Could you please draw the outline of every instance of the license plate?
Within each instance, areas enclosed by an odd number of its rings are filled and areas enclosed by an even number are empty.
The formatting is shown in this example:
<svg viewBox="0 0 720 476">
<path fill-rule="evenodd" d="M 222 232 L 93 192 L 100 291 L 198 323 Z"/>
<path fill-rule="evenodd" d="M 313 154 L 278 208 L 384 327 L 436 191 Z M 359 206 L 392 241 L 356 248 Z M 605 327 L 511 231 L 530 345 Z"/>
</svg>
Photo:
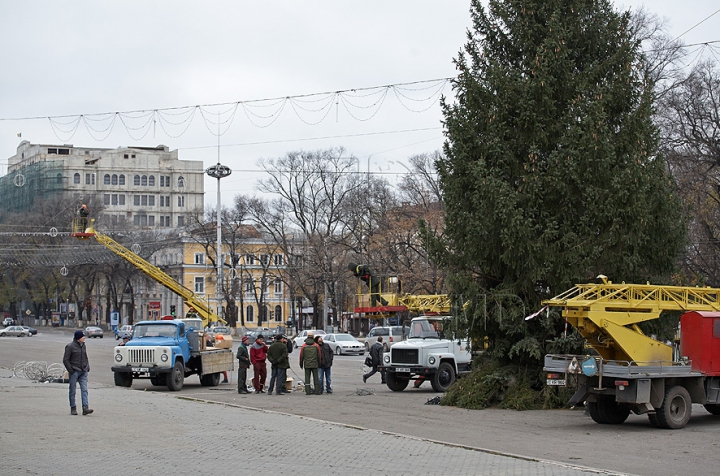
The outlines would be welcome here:
<svg viewBox="0 0 720 476">
<path fill-rule="evenodd" d="M 409 373 L 411 371 L 410 368 L 398 368 L 397 367 L 396 372 L 400 372 Z"/>
<path fill-rule="evenodd" d="M 149 370 L 149 368 L 139 367 L 133 367 L 132 370 L 134 372 L 148 372 Z"/>
<path fill-rule="evenodd" d="M 547 385 L 550 386 L 566 386 L 566 380 L 564 379 L 547 379 Z"/>
</svg>

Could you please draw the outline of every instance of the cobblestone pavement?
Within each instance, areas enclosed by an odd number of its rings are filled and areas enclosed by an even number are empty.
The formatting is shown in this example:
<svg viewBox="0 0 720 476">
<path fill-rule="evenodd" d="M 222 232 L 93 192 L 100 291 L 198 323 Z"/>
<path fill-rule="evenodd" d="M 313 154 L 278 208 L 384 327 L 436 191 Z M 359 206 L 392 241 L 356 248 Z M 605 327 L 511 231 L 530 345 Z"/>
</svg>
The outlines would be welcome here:
<svg viewBox="0 0 720 476">
<path fill-rule="evenodd" d="M 461 446 L 322 421 L 310 418 L 225 404 L 216 404 L 183 397 L 181 393 L 141 392 L 90 383 L 90 405 L 96 413 L 86 416 L 70 416 L 67 400 L 67 384 L 38 383 L 10 376 L 10 371 L 0 368 L 0 474 L 51 475 L 101 474 L 105 476 L 143 474 L 186 474 L 213 475 L 236 474 L 249 471 L 259 474 L 303 474 L 311 471 L 316 474 L 431 475 L 605 475 L 618 473 L 467 448 Z M 309 404 L 321 405 L 321 399 L 309 400 Z"/>
</svg>

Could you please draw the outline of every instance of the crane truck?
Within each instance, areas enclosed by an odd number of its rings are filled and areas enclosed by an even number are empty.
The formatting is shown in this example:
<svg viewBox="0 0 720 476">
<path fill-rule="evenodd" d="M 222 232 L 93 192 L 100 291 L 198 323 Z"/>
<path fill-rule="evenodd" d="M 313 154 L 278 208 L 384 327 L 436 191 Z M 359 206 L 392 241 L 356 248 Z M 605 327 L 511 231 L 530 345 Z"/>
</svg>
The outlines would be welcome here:
<svg viewBox="0 0 720 476">
<path fill-rule="evenodd" d="M 231 349 L 207 348 L 203 329 L 210 322 L 226 322 L 214 313 L 206 301 L 162 271 L 116 241 L 94 229 L 94 220 L 81 217 L 73 221 L 71 236 L 83 240 L 94 237 L 96 241 L 133 265 L 147 276 L 183 298 L 186 303 L 197 312 L 198 318 L 137 322 L 133 329 L 132 339 L 124 345 L 115 347 L 114 352 L 115 365 L 111 367 L 116 386 L 130 387 L 134 379 L 149 379 L 154 386 L 166 385 L 170 391 L 180 391 L 186 377 L 197 374 L 202 386 L 218 386 L 222 371 L 234 371 L 234 357 Z"/>
<path fill-rule="evenodd" d="M 631 413 L 647 415 L 652 426 L 660 428 L 681 429 L 689 422 L 693 403 L 702 404 L 712 415 L 720 415 L 720 289 L 695 287 L 625 284 L 614 284 L 601 275 L 602 284 L 578 284 L 569 290 L 542 303 L 548 306 L 562 308 L 562 317 L 577 330 L 594 352 L 584 355 L 550 354 L 545 356 L 544 366 L 548 386 L 569 386 L 571 380 L 578 388 L 568 403 L 573 406 L 585 402 L 592 419 L 599 424 L 623 424 Z M 680 320 L 679 347 L 674 347 L 644 334 L 637 324 L 659 318 L 662 311 L 683 311 Z"/>
</svg>

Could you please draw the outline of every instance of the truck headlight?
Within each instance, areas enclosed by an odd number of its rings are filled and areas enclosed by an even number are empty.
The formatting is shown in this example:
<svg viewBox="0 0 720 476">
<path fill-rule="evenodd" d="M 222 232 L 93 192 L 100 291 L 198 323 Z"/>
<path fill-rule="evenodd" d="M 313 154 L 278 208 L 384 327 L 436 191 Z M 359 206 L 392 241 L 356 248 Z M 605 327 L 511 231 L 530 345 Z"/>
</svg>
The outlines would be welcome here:
<svg viewBox="0 0 720 476">
<path fill-rule="evenodd" d="M 116 355 L 115 353 L 115 358 L 116 362 L 121 362 L 123 358 L 122 355 L 123 354 L 118 353 Z"/>
<path fill-rule="evenodd" d="M 160 357 L 161 361 L 163 362 L 167 362 L 168 360 L 168 355 L 166 354 L 162 354 Z"/>
<path fill-rule="evenodd" d="M 436 361 L 436 360 L 434 356 L 430 356 L 428 360 L 428 361 L 430 365 L 434 365 Z"/>
<path fill-rule="evenodd" d="M 390 362 L 390 356 L 388 355 L 384 355 L 383 359 L 384 363 L 389 364 Z"/>
</svg>

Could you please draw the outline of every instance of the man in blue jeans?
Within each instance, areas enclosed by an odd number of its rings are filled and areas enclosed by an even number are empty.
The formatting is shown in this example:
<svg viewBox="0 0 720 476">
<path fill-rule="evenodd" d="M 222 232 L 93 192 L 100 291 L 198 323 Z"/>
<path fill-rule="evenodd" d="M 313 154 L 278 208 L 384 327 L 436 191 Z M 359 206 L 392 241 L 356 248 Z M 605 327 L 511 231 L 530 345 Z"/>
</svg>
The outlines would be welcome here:
<svg viewBox="0 0 720 476">
<path fill-rule="evenodd" d="M 88 399 L 87 381 L 90 368 L 85 345 L 85 336 L 82 330 L 77 330 L 74 334 L 74 339 L 70 344 L 66 345 L 63 359 L 63 363 L 69 375 L 69 401 L 71 409 L 71 415 L 77 415 L 76 402 L 76 383 L 80 384 L 82 408 L 82 415 L 88 415 L 94 412 L 89 408 Z"/>
<path fill-rule="evenodd" d="M 321 350 L 321 357 L 319 371 L 320 394 L 323 394 L 323 386 L 325 386 L 325 390 L 327 394 L 332 394 L 331 379 L 331 368 L 333 361 L 334 354 L 329 345 L 323 341 L 322 336 L 317 336 L 315 339 Z"/>
</svg>

